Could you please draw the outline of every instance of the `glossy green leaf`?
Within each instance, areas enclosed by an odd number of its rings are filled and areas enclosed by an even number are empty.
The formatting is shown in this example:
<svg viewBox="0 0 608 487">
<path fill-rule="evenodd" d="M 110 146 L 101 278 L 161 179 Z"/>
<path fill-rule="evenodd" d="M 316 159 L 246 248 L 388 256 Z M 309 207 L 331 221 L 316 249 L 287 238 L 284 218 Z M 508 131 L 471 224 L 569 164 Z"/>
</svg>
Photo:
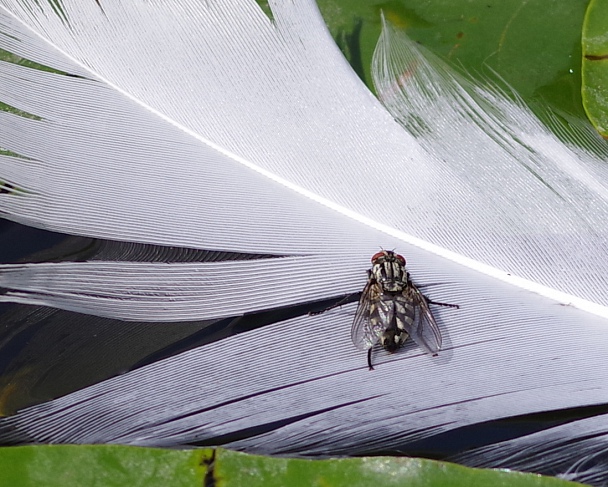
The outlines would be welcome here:
<svg viewBox="0 0 608 487">
<path fill-rule="evenodd" d="M 404 29 L 409 36 L 456 66 L 479 78 L 489 77 L 495 80 L 494 71 L 528 101 L 548 104 L 565 111 L 584 117 L 580 95 L 580 36 L 587 0 L 571 0 L 567 2 L 516 0 L 429 0 L 422 2 L 415 0 L 318 0 L 321 11 L 332 33 L 355 69 L 369 86 L 369 71 L 371 56 L 380 32 L 380 10 L 391 23 Z"/>
<path fill-rule="evenodd" d="M 582 92 L 584 107 L 589 118 L 600 134 L 608 138 L 608 0 L 592 0 L 587 10 L 582 37 L 583 56 L 582 65 Z"/>
<path fill-rule="evenodd" d="M 472 469 L 453 464 L 420 459 L 379 457 L 321 460 L 312 460 L 266 457 L 223 450 L 169 450 L 111 445 L 51 445 L 45 446 L 10 447 L 0 448 L 0 487 L 67 487 L 80 486 L 111 487 L 198 487 L 205 486 L 226 487 L 263 487 L 288 486 L 350 487 L 365 486 L 386 487 L 406 485 L 410 487 L 470 487 L 491 485 L 497 487 L 553 487 L 579 485 L 554 478 L 508 471 Z"/>
</svg>

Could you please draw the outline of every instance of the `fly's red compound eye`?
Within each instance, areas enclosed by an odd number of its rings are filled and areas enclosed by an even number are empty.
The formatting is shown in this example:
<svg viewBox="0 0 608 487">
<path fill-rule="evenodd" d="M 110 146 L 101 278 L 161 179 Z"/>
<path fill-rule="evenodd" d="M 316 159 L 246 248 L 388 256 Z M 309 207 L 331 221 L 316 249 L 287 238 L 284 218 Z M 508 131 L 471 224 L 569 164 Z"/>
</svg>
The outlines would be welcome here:
<svg viewBox="0 0 608 487">
<path fill-rule="evenodd" d="M 372 256 L 371 261 L 373 264 L 378 259 L 385 256 L 386 254 L 384 250 L 379 252 L 378 252 Z"/>
<path fill-rule="evenodd" d="M 398 254 L 395 254 L 395 258 L 404 266 L 406 265 L 406 259 L 402 256 Z"/>
</svg>

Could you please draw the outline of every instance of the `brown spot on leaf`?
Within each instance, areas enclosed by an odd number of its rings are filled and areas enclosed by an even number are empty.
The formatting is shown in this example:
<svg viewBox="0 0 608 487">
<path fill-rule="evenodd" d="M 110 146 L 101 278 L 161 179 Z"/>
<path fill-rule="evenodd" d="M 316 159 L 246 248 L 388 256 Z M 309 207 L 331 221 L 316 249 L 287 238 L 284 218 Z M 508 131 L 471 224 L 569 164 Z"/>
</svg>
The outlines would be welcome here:
<svg viewBox="0 0 608 487">
<path fill-rule="evenodd" d="M 586 54 L 584 57 L 588 60 L 595 61 L 608 59 L 608 54 L 600 55 L 596 55 Z"/>
</svg>

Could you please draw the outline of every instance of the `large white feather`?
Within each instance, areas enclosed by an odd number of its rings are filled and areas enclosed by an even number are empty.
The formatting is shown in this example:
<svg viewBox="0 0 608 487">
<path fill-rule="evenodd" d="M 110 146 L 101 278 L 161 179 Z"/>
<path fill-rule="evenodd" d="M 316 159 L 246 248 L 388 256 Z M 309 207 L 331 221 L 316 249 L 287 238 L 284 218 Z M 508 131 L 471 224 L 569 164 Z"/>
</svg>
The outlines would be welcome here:
<svg viewBox="0 0 608 487">
<path fill-rule="evenodd" d="M 62 13 L 41 2 L 0 1 L 0 47 L 82 78 L 46 73 L 8 63 L 0 63 L 0 99 L 35 118 L 0 112 L 1 146 L 17 155 L 0 155 L 0 178 L 17 188 L 0 196 L 3 215 L 19 222 L 75 234 L 168 245 L 298 256 L 234 264 L 144 264 L 78 263 L 2 266 L 0 285 L 10 289 L 0 300 L 47 305 L 123 319 L 171 321 L 228 316 L 359 290 L 365 281 L 365 261 L 380 245 L 406 254 L 415 281 L 451 283 L 433 289 L 433 296 L 462 307 L 436 311 L 446 346 L 436 359 L 411 346 L 391 358 L 378 353 L 378 370 L 371 374 L 348 339 L 353 307 L 313 318 L 301 317 L 196 349 L 20 413 L 2 423 L 6 438 L 61 442 L 115 442 L 174 445 L 203 441 L 268 452 L 317 453 L 358 453 L 395 448 L 413 440 L 474 423 L 518 414 L 608 402 L 608 385 L 603 369 L 608 351 L 606 260 L 607 177 L 603 156 L 559 141 L 520 103 L 467 83 L 385 27 L 375 58 L 375 83 L 389 114 L 356 77 L 332 41 L 314 5 L 308 0 L 272 3 L 274 23 L 250 1 L 192 2 L 102 2 L 64 1 Z"/>
<path fill-rule="evenodd" d="M 363 284 L 364 273 L 352 270 L 365 268 L 367 259 L 347 254 L 339 257 L 291 257 L 228 262 L 167 264 L 111 262 L 79 263 L 59 263 L 5 266 L 0 278 L 0 286 L 14 288 L 20 291 L 8 291 L 2 299 L 22 303 L 54 306 L 69 310 L 126 320 L 141 321 L 179 321 L 212 319 L 296 304 L 335 295 L 336 289 L 353 293 L 359 291 Z M 319 268 L 331 268 L 332 272 L 319 274 Z M 290 286 L 285 285 L 285 276 L 289 276 Z"/>
</svg>

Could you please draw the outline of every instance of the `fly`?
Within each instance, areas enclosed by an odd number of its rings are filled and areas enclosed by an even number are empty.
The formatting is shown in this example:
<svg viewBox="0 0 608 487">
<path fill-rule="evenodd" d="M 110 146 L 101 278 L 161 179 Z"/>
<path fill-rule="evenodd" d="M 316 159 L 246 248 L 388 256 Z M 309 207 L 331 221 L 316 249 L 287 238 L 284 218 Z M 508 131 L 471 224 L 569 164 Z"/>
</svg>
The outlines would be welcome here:
<svg viewBox="0 0 608 487">
<path fill-rule="evenodd" d="M 368 272 L 368 281 L 362 293 L 351 330 L 352 341 L 359 350 L 368 350 L 368 365 L 370 370 L 374 369 L 371 359 L 372 350 L 375 344 L 379 341 L 385 350 L 392 353 L 399 349 L 406 341 L 409 336 L 424 350 L 434 355 L 441 349 L 442 340 L 440 331 L 429 307 L 430 304 L 458 308 L 458 305 L 430 301 L 411 281 L 404 257 L 391 251 L 382 250 L 371 257 L 372 267 Z"/>
</svg>

